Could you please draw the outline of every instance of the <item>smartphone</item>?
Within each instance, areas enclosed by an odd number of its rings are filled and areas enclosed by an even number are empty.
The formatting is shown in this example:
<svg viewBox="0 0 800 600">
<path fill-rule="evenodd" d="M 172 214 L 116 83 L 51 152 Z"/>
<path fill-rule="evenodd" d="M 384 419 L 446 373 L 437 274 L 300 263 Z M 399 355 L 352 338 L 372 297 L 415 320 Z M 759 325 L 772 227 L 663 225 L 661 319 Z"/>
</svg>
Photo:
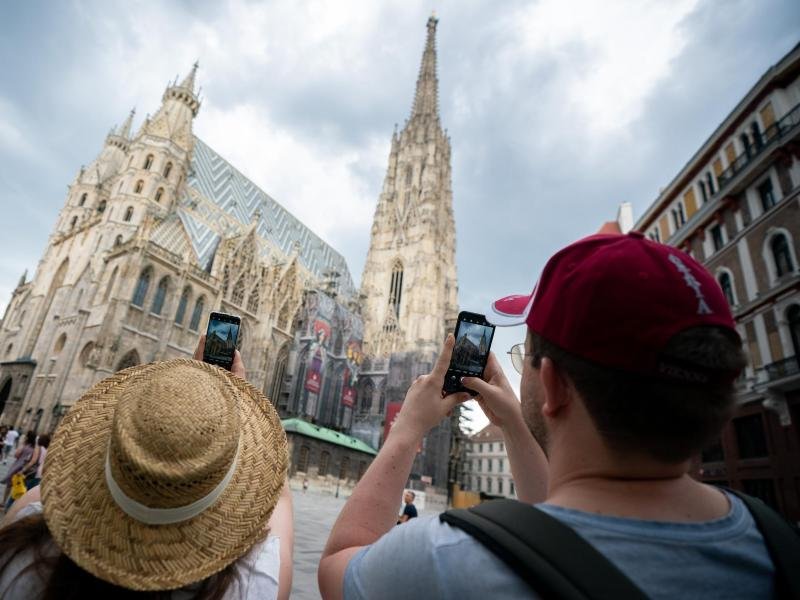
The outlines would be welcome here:
<svg viewBox="0 0 800 600">
<path fill-rule="evenodd" d="M 455 331 L 455 344 L 450 364 L 446 373 L 443 391 L 447 394 L 464 391 L 468 392 L 474 396 L 478 394 L 474 391 L 464 387 L 461 383 L 461 378 L 466 376 L 475 377 L 482 377 L 489 355 L 495 327 L 487 321 L 484 315 L 463 311 L 459 313 Z"/>
<path fill-rule="evenodd" d="M 230 370 L 233 363 L 241 321 L 239 316 L 216 312 L 210 312 L 203 355 L 203 361 Z"/>
</svg>

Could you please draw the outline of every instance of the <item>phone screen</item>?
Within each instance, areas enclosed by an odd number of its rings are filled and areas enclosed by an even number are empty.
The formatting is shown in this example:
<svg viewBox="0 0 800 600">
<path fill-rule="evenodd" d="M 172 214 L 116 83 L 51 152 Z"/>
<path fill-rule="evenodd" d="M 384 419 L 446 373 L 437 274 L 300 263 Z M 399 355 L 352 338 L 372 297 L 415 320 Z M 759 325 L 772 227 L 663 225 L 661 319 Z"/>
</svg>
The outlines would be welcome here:
<svg viewBox="0 0 800 600">
<path fill-rule="evenodd" d="M 209 319 L 204 350 L 203 361 L 230 369 L 232 365 L 236 348 L 241 320 L 238 316 L 212 312 Z"/>
<path fill-rule="evenodd" d="M 481 377 L 488 359 L 495 327 L 488 323 L 483 315 L 473 313 L 461 312 L 458 319 L 455 332 L 455 344 L 451 360 L 445 380 L 445 392 L 464 391 L 474 392 L 463 387 L 460 382 L 460 378 L 466 376 Z"/>
</svg>

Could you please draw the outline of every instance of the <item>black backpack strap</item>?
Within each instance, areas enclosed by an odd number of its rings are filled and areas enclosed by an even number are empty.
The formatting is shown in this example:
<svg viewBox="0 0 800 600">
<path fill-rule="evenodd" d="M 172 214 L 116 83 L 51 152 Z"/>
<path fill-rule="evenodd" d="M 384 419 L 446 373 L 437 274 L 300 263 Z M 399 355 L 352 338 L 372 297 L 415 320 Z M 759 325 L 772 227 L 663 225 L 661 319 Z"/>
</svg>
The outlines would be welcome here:
<svg viewBox="0 0 800 600">
<path fill-rule="evenodd" d="M 567 525 L 530 505 L 512 500 L 495 500 L 467 509 L 450 510 L 440 515 L 440 520 L 465 531 L 489 549 L 531 586 L 536 593 L 545 598 L 560 598 L 570 600 L 584 600 L 596 598 L 643 600 L 648 597 L 611 562 Z"/>
<path fill-rule="evenodd" d="M 780 598 L 800 598 L 800 535 L 795 527 L 785 520 L 776 512 L 759 499 L 729 488 L 723 489 L 741 499 L 750 512 L 763 537 L 776 571 L 776 596 Z"/>
</svg>

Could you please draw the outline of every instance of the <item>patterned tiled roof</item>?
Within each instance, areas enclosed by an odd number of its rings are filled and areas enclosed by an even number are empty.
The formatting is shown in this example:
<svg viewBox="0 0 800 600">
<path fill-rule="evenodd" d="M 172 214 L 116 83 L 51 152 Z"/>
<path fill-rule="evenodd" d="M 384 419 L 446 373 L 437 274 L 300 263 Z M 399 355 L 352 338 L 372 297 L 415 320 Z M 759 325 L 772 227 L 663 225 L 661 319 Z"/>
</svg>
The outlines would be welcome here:
<svg viewBox="0 0 800 600">
<path fill-rule="evenodd" d="M 177 213 L 188 235 L 201 268 L 208 270 L 222 236 L 229 237 L 243 233 L 246 227 L 255 221 L 257 232 L 262 241 L 262 257 L 270 257 L 272 247 L 288 257 L 297 249 L 300 262 L 320 279 L 324 279 L 327 271 L 339 272 L 339 293 L 346 297 L 353 297 L 355 291 L 351 275 L 343 256 L 322 240 L 282 206 L 236 169 L 200 139 L 195 136 L 193 158 L 187 184 L 187 193 L 181 201 Z"/>
</svg>

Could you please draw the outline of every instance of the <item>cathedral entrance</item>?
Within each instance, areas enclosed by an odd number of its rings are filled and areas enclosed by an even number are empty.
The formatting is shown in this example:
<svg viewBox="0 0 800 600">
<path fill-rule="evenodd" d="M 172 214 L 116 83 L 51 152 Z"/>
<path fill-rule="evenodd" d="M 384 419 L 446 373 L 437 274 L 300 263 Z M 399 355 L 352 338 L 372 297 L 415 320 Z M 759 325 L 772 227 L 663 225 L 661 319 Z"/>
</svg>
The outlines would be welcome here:
<svg viewBox="0 0 800 600">
<path fill-rule="evenodd" d="M 0 389 L 0 414 L 1 416 L 5 408 L 6 403 L 10 395 L 11 390 L 12 386 L 12 378 L 8 377 L 5 382 Z"/>
</svg>

